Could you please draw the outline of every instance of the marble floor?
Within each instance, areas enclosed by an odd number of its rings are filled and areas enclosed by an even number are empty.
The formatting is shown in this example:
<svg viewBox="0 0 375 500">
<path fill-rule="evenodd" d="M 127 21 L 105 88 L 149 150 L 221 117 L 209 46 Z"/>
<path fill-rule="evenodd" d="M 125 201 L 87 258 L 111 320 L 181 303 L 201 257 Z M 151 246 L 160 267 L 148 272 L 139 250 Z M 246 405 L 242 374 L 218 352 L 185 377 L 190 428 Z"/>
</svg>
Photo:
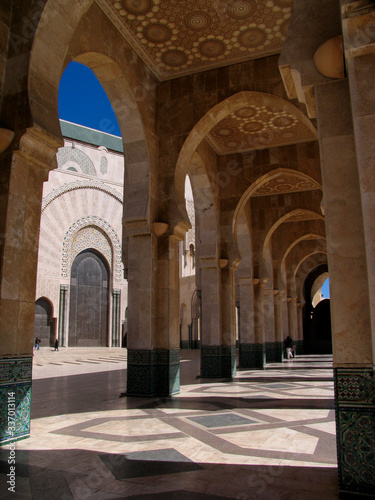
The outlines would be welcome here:
<svg viewBox="0 0 375 500">
<path fill-rule="evenodd" d="M 172 499 L 301 500 L 338 498 L 332 360 L 330 356 L 303 356 L 278 364 L 268 364 L 265 370 L 238 370 L 234 379 L 199 379 L 199 351 L 181 351 L 181 393 L 175 396 L 146 398 L 121 396 L 126 388 L 126 365 L 127 351 L 123 349 L 60 349 L 57 353 L 47 347 L 34 352 L 33 375 L 31 437 L 16 444 L 16 493 L 8 492 L 6 483 L 8 447 L 0 448 L 1 472 L 0 499 L 70 500 L 93 499 Z"/>
</svg>

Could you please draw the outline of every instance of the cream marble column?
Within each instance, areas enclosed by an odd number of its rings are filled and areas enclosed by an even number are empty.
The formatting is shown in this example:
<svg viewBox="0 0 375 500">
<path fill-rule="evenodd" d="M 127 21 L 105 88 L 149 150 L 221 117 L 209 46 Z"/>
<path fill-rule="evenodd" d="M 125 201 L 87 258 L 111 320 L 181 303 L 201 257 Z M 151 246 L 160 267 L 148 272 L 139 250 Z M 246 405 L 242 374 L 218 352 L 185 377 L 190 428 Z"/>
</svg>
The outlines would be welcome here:
<svg viewBox="0 0 375 500">
<path fill-rule="evenodd" d="M 156 394 L 175 394 L 179 392 L 180 388 L 180 366 L 179 362 L 180 344 L 179 326 L 180 322 L 180 313 L 179 309 L 180 299 L 179 274 L 179 239 L 174 235 L 166 235 L 158 238 L 158 255 L 156 284 L 156 306 L 155 315 L 156 319 L 154 344 L 156 349 Z"/>
<path fill-rule="evenodd" d="M 254 367 L 254 356 L 253 354 L 255 341 L 254 310 L 254 290 L 253 281 L 250 276 L 241 276 L 238 278 L 240 307 L 240 329 L 239 336 L 240 340 L 239 345 L 239 367 Z"/>
<path fill-rule="evenodd" d="M 297 317 L 298 345 L 298 350 L 299 354 L 304 354 L 304 348 L 303 327 L 303 322 L 302 307 L 301 302 L 297 301 L 296 305 L 297 311 Z"/>
<path fill-rule="evenodd" d="M 178 269 L 178 239 L 168 234 L 158 237 L 147 229 L 147 225 L 142 222 L 125 222 L 128 238 L 128 331 L 127 344 L 128 350 L 127 395 L 167 395 L 177 393 L 179 389 L 179 302 Z"/>
<path fill-rule="evenodd" d="M 254 335 L 255 339 L 254 350 L 254 360 L 255 368 L 263 369 L 266 363 L 265 340 L 265 329 L 264 306 L 264 288 L 266 283 L 262 280 L 258 279 L 253 279 L 254 287 Z"/>
<path fill-rule="evenodd" d="M 8 173 L 7 181 L 3 183 L 1 195 L 2 208 L 1 223 L 0 336 L 1 334 L 0 353 L 2 372 L 0 387 L 3 402 L 7 400 L 7 394 L 14 393 L 16 400 L 16 432 L 12 437 L 9 433 L 5 419 L 1 418 L 1 425 L 6 427 L 0 429 L 1 443 L 28 437 L 30 430 L 31 375 L 33 349 L 36 278 L 40 220 L 43 182 L 47 180 L 49 171 L 56 167 L 56 152 L 61 143 L 41 129 L 34 127 L 27 130 L 21 139 L 19 149 L 13 153 L 11 165 L 2 166 L 3 180 Z M 6 405 L 2 407 L 5 412 Z"/>
<path fill-rule="evenodd" d="M 220 289 L 221 299 L 221 334 L 222 356 L 221 362 L 222 366 L 222 376 L 231 377 L 235 375 L 237 363 L 236 356 L 236 326 L 235 293 L 235 269 L 229 265 L 221 269 L 221 285 Z"/>
<path fill-rule="evenodd" d="M 300 342 L 298 329 L 297 308 L 297 297 L 292 297 L 291 300 L 290 304 L 291 320 L 291 332 L 292 332 L 291 336 L 294 341 L 294 356 L 299 350 Z"/>
<path fill-rule="evenodd" d="M 351 103 L 359 178 L 359 182 L 366 250 L 366 261 L 368 272 L 372 341 L 372 363 L 375 364 L 375 215 L 375 88 L 374 84 L 375 74 L 375 3 L 369 0 L 362 2 L 360 6 L 352 0 L 342 0 L 342 19 L 346 64 L 346 68 L 349 82 Z"/>
<path fill-rule="evenodd" d="M 221 269 L 216 258 L 205 257 L 200 259 L 201 285 L 201 377 L 230 377 L 234 375 L 236 366 L 235 337 L 234 271 L 230 268 Z"/>
<path fill-rule="evenodd" d="M 348 84 L 345 79 L 316 87 L 316 93 L 327 233 L 328 262 L 330 277 L 332 338 L 335 374 L 336 422 L 338 449 L 339 481 L 340 490 L 346 493 L 373 493 L 375 486 L 375 469 L 371 450 L 375 448 L 374 433 L 375 421 L 374 416 L 373 351 L 369 291 L 369 277 L 367 268 L 365 231 L 363 219 L 360 185 L 352 123 L 351 105 Z"/>
<path fill-rule="evenodd" d="M 281 294 L 281 299 L 282 319 L 283 341 L 290 333 L 289 317 L 288 312 L 288 298 L 286 295 L 286 291 L 282 291 Z"/>
<path fill-rule="evenodd" d="M 282 300 L 281 295 L 279 290 L 275 289 L 273 290 L 274 296 L 274 311 L 275 333 L 275 362 L 282 362 L 284 357 L 283 340 L 283 321 Z"/>
<path fill-rule="evenodd" d="M 264 287 L 264 298 L 263 296 L 264 304 L 264 319 L 265 341 L 266 358 L 266 362 L 276 362 L 277 358 L 275 338 L 275 313 L 274 292 L 273 288 L 268 288 Z"/>
</svg>

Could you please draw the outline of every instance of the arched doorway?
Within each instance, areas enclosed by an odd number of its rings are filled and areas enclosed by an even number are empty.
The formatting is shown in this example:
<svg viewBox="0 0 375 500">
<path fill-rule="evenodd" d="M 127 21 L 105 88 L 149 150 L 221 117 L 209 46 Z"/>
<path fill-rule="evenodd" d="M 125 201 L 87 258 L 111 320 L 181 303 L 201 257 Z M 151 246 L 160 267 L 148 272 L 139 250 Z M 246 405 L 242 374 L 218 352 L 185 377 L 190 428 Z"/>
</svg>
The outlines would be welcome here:
<svg viewBox="0 0 375 500">
<path fill-rule="evenodd" d="M 75 258 L 71 270 L 70 302 L 69 317 L 69 346 L 76 347 L 103 347 L 108 345 L 109 276 L 109 271 L 107 263 L 101 255 L 93 249 L 89 249 L 82 252 Z"/>
<path fill-rule="evenodd" d="M 41 340 L 41 346 L 53 346 L 55 338 L 55 323 L 53 317 L 53 313 L 51 303 L 46 298 L 42 297 L 36 301 L 35 306 L 35 314 L 34 333 L 34 337 L 38 336 Z"/>
<path fill-rule="evenodd" d="M 332 340 L 331 327 L 330 300 L 326 299 L 322 300 L 321 293 L 321 289 L 328 276 L 328 268 L 326 264 L 321 264 L 311 271 L 306 278 L 304 285 L 304 290 L 305 304 L 303 310 L 303 327 L 304 345 L 305 353 L 316 354 L 332 354 Z"/>
<path fill-rule="evenodd" d="M 311 321 L 311 343 L 314 353 L 319 354 L 332 354 L 332 341 L 331 324 L 330 301 L 329 299 L 323 299 L 313 309 Z"/>
</svg>

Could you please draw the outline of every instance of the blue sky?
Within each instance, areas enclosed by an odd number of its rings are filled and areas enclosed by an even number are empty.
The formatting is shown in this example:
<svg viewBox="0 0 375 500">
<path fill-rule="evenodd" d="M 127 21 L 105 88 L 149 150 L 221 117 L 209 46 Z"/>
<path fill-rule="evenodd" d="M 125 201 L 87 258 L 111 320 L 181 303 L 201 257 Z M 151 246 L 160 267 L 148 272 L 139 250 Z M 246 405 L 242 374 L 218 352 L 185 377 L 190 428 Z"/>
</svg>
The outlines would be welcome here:
<svg viewBox="0 0 375 500">
<path fill-rule="evenodd" d="M 329 278 L 327 278 L 327 279 L 324 283 L 322 287 L 322 294 L 324 298 L 330 298 L 329 283 Z"/>
<path fill-rule="evenodd" d="M 92 70 L 83 64 L 71 62 L 67 67 L 61 78 L 59 89 L 58 101 L 59 117 L 64 120 L 89 127 L 94 129 L 121 137 L 121 133 L 119 127 L 116 117 L 110 102 L 104 90 Z"/>
</svg>

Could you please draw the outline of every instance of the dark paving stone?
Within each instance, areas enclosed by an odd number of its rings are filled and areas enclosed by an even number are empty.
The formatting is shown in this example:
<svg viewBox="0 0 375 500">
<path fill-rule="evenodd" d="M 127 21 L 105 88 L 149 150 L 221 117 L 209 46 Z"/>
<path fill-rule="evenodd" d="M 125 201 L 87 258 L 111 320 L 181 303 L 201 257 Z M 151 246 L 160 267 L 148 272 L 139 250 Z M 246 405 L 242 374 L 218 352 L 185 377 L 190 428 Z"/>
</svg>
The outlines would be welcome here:
<svg viewBox="0 0 375 500">
<path fill-rule="evenodd" d="M 207 494 L 199 493 L 183 490 L 178 491 L 171 491 L 159 493 L 154 493 L 143 495 L 139 495 L 126 497 L 127 499 L 140 500 L 145 500 L 154 499 L 159 500 L 157 499 L 166 500 L 164 499 L 173 500 L 230 500 L 230 497 L 225 497 Z"/>
<path fill-rule="evenodd" d="M 257 422 L 237 415 L 229 414 L 225 414 L 223 415 L 213 415 L 194 417 L 189 417 L 189 420 L 193 421 L 208 428 L 221 427 L 227 426 L 248 425 L 254 423 L 259 423 Z"/>
<path fill-rule="evenodd" d="M 113 454 L 100 455 L 101 460 L 118 480 L 177 473 L 200 470 L 204 469 L 174 449 L 163 449 L 161 450 L 154 450 L 139 452 L 134 452 L 123 455 L 111 455 Z"/>
</svg>

